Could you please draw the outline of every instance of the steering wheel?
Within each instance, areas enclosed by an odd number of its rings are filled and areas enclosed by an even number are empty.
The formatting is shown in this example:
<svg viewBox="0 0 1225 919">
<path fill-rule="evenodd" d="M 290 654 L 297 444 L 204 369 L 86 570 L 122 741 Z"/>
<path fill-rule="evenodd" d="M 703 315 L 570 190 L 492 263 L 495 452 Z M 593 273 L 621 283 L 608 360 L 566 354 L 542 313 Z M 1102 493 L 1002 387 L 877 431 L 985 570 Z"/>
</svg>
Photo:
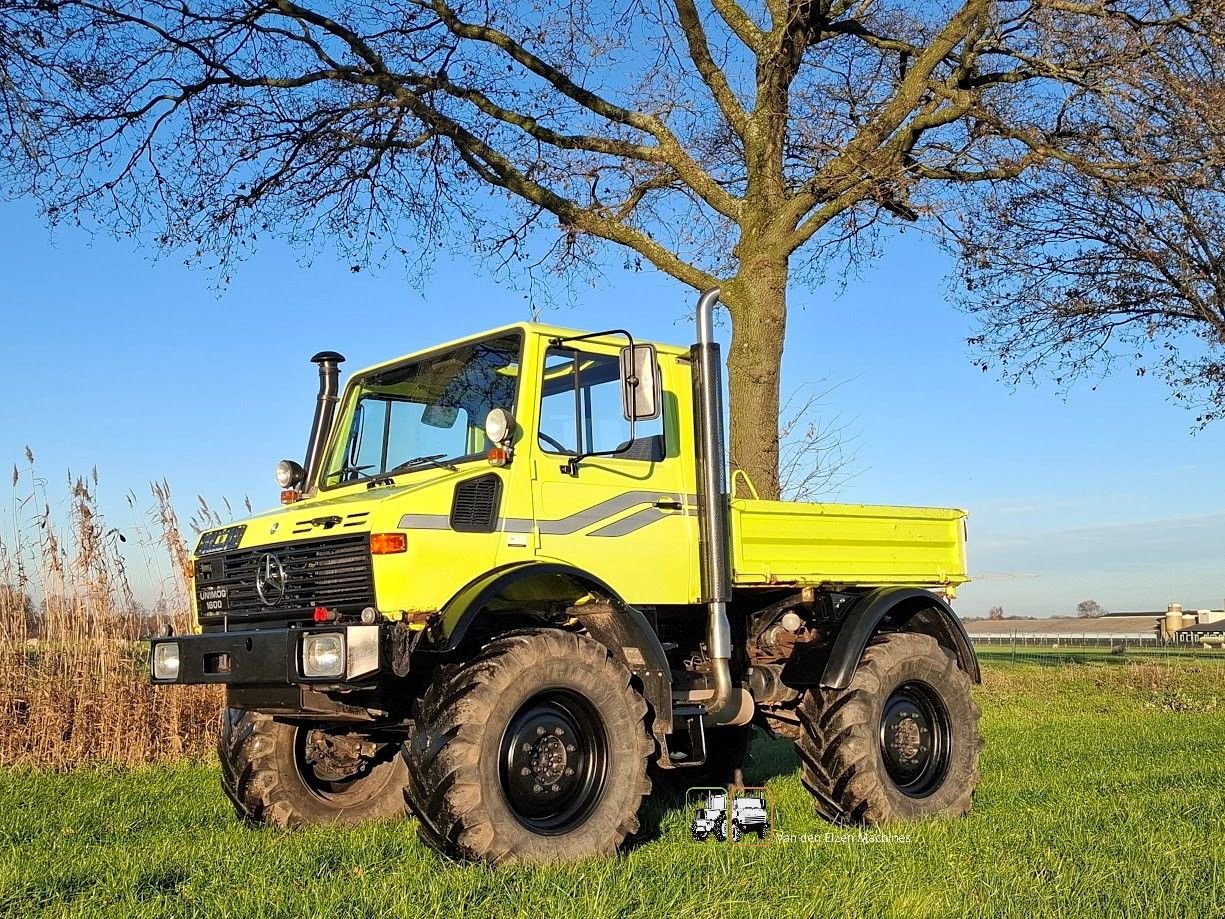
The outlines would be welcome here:
<svg viewBox="0 0 1225 919">
<path fill-rule="evenodd" d="M 556 448 L 557 452 L 568 455 L 571 451 L 554 438 L 542 431 L 538 431 L 538 438 L 544 441 L 550 446 Z"/>
</svg>

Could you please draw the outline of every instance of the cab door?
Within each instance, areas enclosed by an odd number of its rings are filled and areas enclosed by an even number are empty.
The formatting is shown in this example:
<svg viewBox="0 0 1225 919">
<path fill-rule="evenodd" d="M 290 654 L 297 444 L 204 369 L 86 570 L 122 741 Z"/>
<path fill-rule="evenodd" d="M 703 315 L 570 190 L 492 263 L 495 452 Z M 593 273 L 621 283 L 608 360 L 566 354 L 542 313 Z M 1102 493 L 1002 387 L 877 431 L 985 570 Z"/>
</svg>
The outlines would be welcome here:
<svg viewBox="0 0 1225 919">
<path fill-rule="evenodd" d="M 537 424 L 532 443 L 533 496 L 537 557 L 561 561 L 600 577 L 630 604 L 667 604 L 692 602 L 696 569 L 696 516 L 690 500 L 682 448 L 692 440 L 679 429 L 677 385 L 681 380 L 673 359 L 662 359 L 662 396 L 656 416 L 632 423 L 625 417 L 620 376 L 620 344 L 586 341 L 548 345 L 540 367 L 541 379 Z"/>
</svg>

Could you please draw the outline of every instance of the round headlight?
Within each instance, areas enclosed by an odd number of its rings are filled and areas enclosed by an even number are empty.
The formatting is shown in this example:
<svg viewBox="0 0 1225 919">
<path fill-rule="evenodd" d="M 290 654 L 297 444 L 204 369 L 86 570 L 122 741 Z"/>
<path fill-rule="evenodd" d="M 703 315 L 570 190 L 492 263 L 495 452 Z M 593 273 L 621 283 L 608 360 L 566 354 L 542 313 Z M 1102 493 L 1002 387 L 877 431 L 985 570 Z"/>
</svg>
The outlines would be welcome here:
<svg viewBox="0 0 1225 919">
<path fill-rule="evenodd" d="M 291 488 L 301 483 L 304 473 L 301 465 L 294 461 L 286 459 L 277 463 L 275 474 L 278 485 L 283 489 Z"/>
<path fill-rule="evenodd" d="M 507 441 L 513 429 L 513 419 L 508 411 L 502 408 L 493 408 L 488 414 L 485 421 L 485 433 L 492 444 L 502 444 Z"/>
</svg>

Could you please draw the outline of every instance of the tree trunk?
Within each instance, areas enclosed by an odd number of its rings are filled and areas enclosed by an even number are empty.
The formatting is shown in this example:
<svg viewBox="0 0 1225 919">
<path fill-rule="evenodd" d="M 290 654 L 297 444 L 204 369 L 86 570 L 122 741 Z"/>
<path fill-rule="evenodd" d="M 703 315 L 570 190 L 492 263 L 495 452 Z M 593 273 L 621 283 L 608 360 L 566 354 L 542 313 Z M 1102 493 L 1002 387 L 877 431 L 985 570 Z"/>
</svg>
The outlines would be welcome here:
<svg viewBox="0 0 1225 919">
<path fill-rule="evenodd" d="M 728 364 L 730 412 L 730 470 L 746 472 L 761 498 L 775 499 L 779 497 L 779 449 L 780 367 L 785 336 L 787 264 L 785 259 L 746 260 L 724 297 L 732 319 L 732 336 Z"/>
</svg>

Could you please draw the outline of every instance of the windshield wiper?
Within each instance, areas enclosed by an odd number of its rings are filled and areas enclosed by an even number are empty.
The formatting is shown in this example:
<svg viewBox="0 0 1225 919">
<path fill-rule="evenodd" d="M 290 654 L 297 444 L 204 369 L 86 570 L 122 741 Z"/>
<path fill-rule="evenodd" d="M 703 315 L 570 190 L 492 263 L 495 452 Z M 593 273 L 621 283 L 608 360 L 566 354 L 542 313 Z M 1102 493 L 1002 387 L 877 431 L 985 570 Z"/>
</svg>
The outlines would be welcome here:
<svg viewBox="0 0 1225 919">
<path fill-rule="evenodd" d="M 324 475 L 325 479 L 342 476 L 348 474 L 358 474 L 374 467 L 372 463 L 367 465 L 347 465 Z"/>
<path fill-rule="evenodd" d="M 432 455 L 420 456 L 405 461 L 386 471 L 383 475 L 391 475 L 421 465 L 431 465 L 452 471 L 457 471 L 457 467 L 452 464 L 440 461 L 448 454 L 441 453 Z"/>
</svg>

